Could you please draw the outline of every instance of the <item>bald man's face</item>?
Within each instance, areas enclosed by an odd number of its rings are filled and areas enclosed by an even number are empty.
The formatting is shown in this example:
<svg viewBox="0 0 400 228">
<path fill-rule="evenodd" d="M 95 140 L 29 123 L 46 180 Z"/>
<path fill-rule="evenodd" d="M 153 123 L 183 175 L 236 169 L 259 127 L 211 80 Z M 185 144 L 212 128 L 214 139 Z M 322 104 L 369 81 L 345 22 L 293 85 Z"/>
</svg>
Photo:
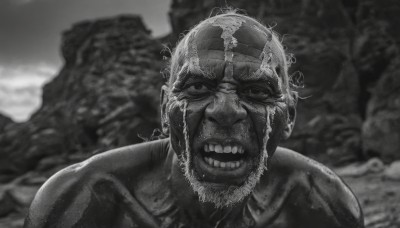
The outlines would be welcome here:
<svg viewBox="0 0 400 228">
<path fill-rule="evenodd" d="M 178 155 L 186 176 L 202 200 L 212 202 L 219 206 L 225 206 L 240 201 L 253 189 L 266 167 L 268 158 L 275 150 L 287 123 L 287 106 L 285 102 L 286 93 L 283 88 L 283 82 L 280 73 L 284 56 L 278 52 L 273 42 L 271 34 L 264 30 L 257 24 L 242 17 L 233 16 L 229 17 L 210 18 L 195 30 L 188 38 L 184 47 L 187 54 L 178 74 L 173 75 L 168 101 L 165 105 L 165 111 L 169 121 L 172 147 Z"/>
</svg>

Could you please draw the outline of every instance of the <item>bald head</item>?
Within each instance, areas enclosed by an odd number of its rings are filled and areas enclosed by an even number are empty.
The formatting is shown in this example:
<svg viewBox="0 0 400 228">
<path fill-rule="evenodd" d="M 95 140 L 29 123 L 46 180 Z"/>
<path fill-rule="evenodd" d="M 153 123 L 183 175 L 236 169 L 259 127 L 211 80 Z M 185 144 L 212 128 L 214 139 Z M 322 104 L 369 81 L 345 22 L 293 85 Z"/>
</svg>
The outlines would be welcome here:
<svg viewBox="0 0 400 228">
<path fill-rule="evenodd" d="M 228 13 L 206 19 L 193 28 L 179 43 L 173 54 L 171 61 L 171 77 L 169 81 L 171 85 L 177 80 L 179 80 L 181 74 L 191 73 L 204 75 L 211 78 L 221 75 L 226 68 L 227 64 L 235 63 L 232 68 L 233 74 L 248 77 L 256 77 L 263 74 L 269 77 L 277 77 L 277 81 L 285 92 L 289 93 L 288 67 L 284 50 L 276 34 L 270 29 L 250 17 L 233 13 Z"/>
</svg>

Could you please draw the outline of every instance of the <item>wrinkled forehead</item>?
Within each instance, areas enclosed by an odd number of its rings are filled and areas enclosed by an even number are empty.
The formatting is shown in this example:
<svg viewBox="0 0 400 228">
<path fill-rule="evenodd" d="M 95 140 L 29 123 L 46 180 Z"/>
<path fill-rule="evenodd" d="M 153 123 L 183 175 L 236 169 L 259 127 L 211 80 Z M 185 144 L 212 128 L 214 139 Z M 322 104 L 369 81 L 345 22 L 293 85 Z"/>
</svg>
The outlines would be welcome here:
<svg viewBox="0 0 400 228">
<path fill-rule="evenodd" d="M 184 46 L 187 51 L 186 56 L 186 64 L 190 71 L 204 70 L 221 66 L 225 67 L 226 63 L 234 63 L 237 72 L 247 71 L 248 72 L 257 70 L 266 72 L 279 66 L 283 67 L 285 63 L 284 57 L 284 53 L 277 39 L 270 30 L 259 23 L 242 16 L 234 15 L 225 15 L 223 16 L 210 18 L 204 21 L 192 30 L 188 36 Z"/>
<path fill-rule="evenodd" d="M 260 26 L 251 21 L 235 16 L 229 16 L 231 17 L 210 18 L 200 25 L 195 33 L 191 38 L 195 40 L 190 43 L 197 45 L 198 53 L 200 58 L 209 51 L 223 51 L 221 52 L 229 51 L 237 55 L 244 55 L 258 60 L 263 50 L 271 45 L 272 35 L 261 29 Z M 231 60 L 229 54 L 227 52 L 227 61 Z"/>
</svg>

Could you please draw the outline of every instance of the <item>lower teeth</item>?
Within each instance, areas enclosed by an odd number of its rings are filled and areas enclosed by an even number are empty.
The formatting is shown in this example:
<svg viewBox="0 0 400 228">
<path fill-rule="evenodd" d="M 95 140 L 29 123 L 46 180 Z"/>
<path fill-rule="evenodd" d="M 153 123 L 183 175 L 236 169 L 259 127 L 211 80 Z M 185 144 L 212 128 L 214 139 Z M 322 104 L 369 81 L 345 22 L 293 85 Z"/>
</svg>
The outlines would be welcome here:
<svg viewBox="0 0 400 228">
<path fill-rule="evenodd" d="M 240 166 L 243 162 L 243 160 L 238 161 L 222 162 L 215 160 L 209 157 L 205 157 L 204 159 L 208 165 L 218 168 L 233 169 L 240 167 Z"/>
</svg>

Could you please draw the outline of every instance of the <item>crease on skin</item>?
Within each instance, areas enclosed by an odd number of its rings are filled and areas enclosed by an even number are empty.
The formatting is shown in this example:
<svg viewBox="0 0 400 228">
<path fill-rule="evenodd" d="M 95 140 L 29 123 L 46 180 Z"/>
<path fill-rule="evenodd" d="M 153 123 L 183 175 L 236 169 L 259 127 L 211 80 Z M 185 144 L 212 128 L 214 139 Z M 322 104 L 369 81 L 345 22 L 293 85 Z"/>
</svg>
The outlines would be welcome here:
<svg viewBox="0 0 400 228">
<path fill-rule="evenodd" d="M 232 49 L 237 46 L 237 40 L 233 35 L 241 26 L 245 21 L 246 20 L 236 17 L 221 17 L 219 18 L 215 18 L 209 22 L 212 26 L 216 26 L 221 28 L 223 30 L 221 36 L 221 37 L 224 41 L 224 49 L 225 55 L 224 60 L 228 62 L 232 62 L 234 53 L 233 55 Z"/>
<path fill-rule="evenodd" d="M 272 130 L 271 123 L 275 114 L 275 109 L 268 106 L 266 107 L 267 115 L 267 122 L 264 130 L 263 145 L 263 149 L 262 153 L 264 154 L 264 169 L 267 170 L 268 170 L 267 162 L 269 157 L 268 154 L 267 148 L 267 144 L 269 139 L 269 136 Z"/>
</svg>

